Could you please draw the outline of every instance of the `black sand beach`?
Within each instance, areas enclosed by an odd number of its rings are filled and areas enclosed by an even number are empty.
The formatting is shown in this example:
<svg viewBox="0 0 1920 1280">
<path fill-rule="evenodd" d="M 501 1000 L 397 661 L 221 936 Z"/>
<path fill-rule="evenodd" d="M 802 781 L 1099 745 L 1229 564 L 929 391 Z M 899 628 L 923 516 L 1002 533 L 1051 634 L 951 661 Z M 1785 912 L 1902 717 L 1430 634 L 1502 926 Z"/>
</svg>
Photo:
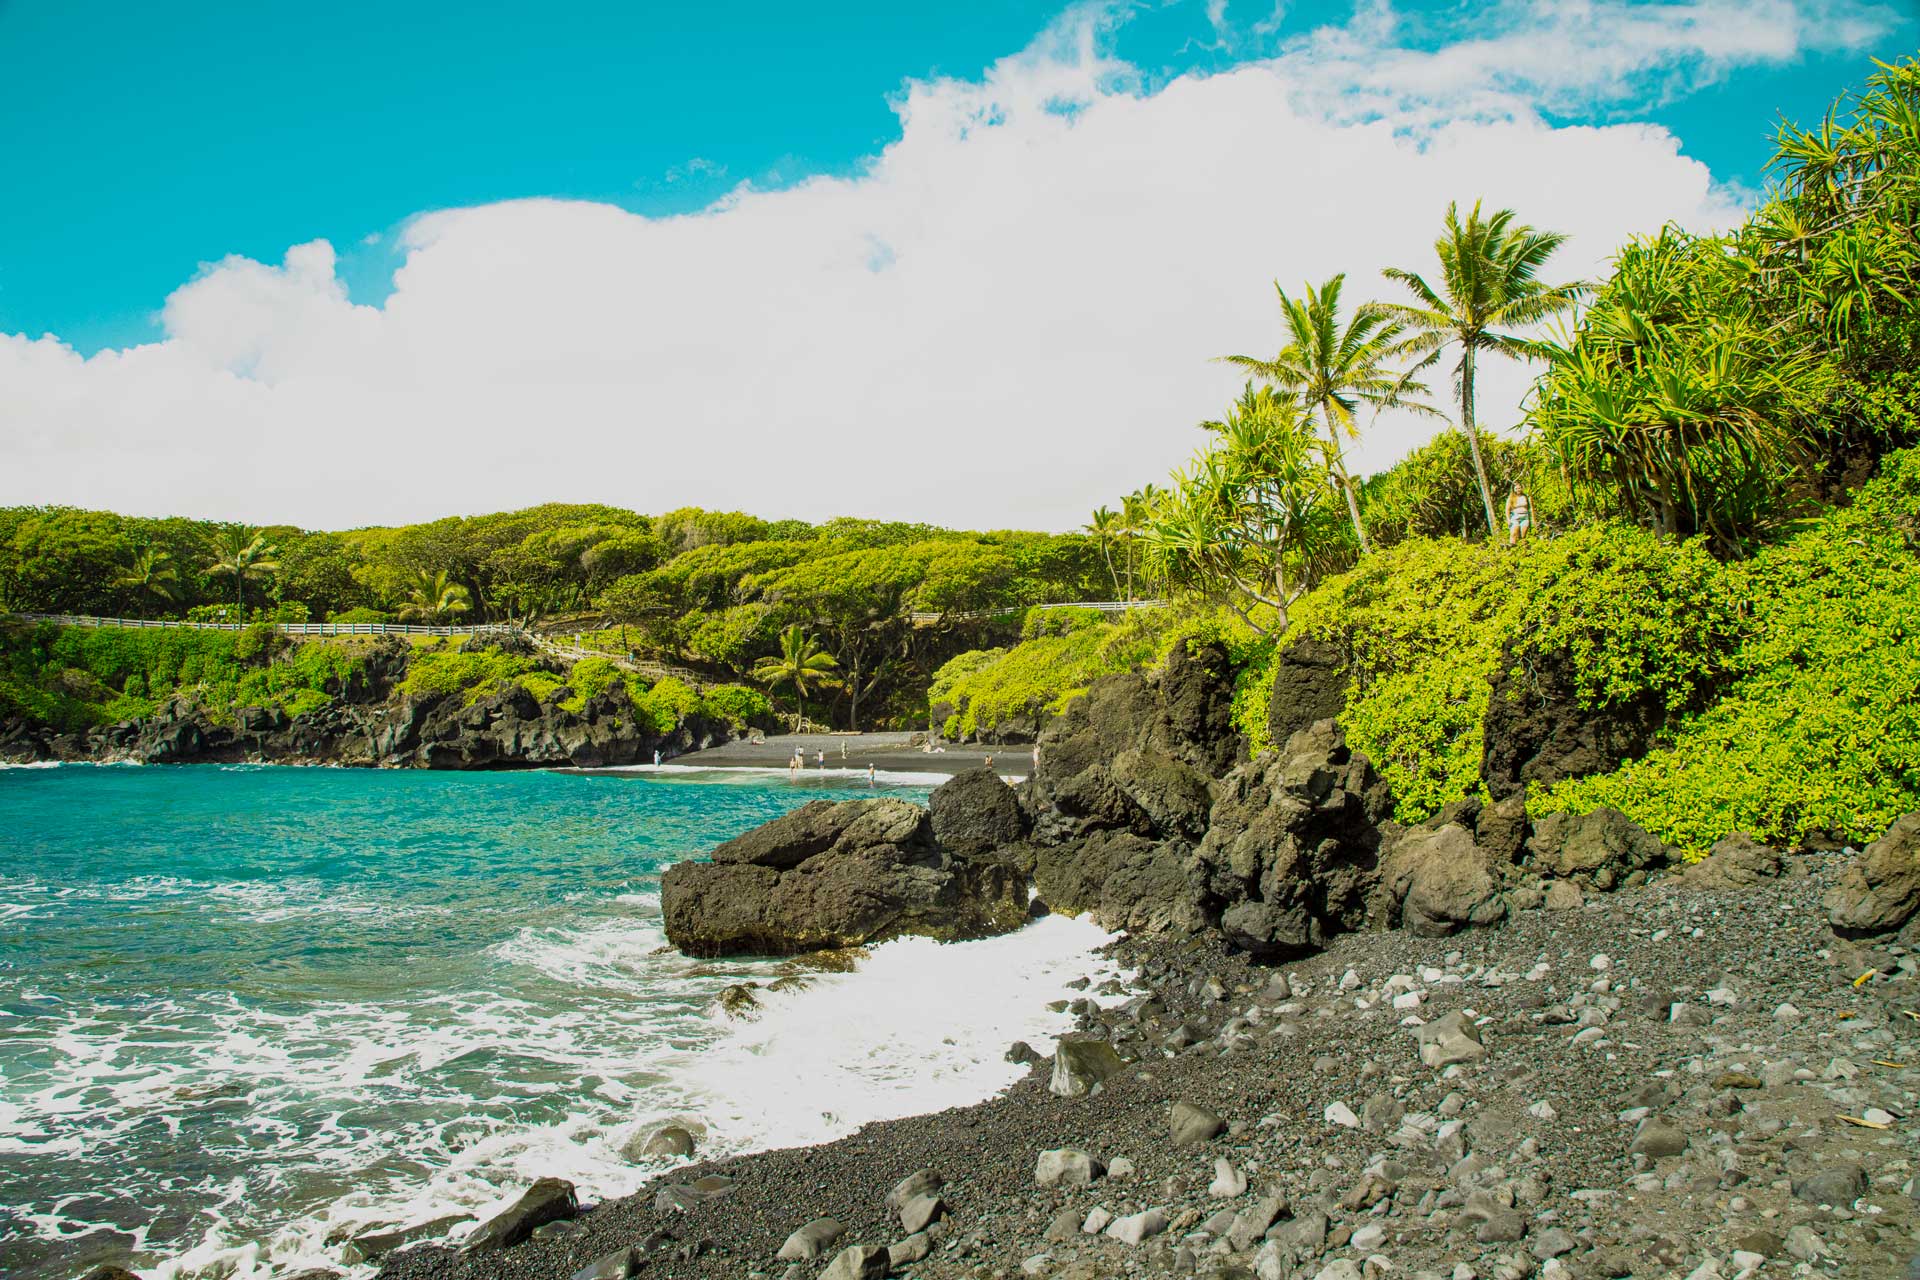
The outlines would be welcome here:
<svg viewBox="0 0 1920 1280">
<path fill-rule="evenodd" d="M 963 744 L 938 744 L 931 752 L 922 748 L 926 735 L 901 732 L 872 732 L 855 734 L 795 734 L 767 736 L 763 741 L 737 740 L 715 747 L 677 756 L 662 763 L 685 767 L 785 769 L 795 749 L 803 751 L 809 770 L 817 769 L 817 753 L 823 754 L 825 769 L 864 771 L 870 763 L 876 770 L 891 773 L 924 773 L 951 776 L 989 763 L 1004 777 L 1023 780 L 1032 770 L 1034 748 L 1028 745 L 997 748 Z"/>
</svg>

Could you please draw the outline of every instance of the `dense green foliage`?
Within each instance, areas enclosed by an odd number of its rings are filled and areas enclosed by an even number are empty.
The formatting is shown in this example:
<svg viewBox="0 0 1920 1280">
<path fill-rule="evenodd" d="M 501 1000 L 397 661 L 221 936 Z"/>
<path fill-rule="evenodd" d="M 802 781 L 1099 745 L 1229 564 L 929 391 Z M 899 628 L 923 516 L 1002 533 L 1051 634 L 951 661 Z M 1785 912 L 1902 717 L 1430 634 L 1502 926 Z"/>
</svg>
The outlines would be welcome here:
<svg viewBox="0 0 1920 1280">
<path fill-rule="evenodd" d="M 1417 821 L 1477 787 L 1491 677 L 1504 654 L 1521 664 L 1540 654 L 1570 652 L 1578 675 L 1578 693 L 1584 704 L 1598 709 L 1650 695 L 1674 710 L 1694 705 L 1712 688 L 1732 643 L 1733 614 L 1718 578 L 1720 568 L 1698 544 L 1675 544 L 1626 525 L 1598 525 L 1510 550 L 1456 539 L 1413 539 L 1367 559 L 1300 602 L 1291 636 L 1333 644 L 1346 658 L 1352 682 L 1344 721 L 1354 746 L 1370 754 L 1392 785 L 1402 821 Z M 1239 720 L 1256 750 L 1266 745 L 1265 712 L 1274 674 L 1271 664 L 1249 684 Z"/>
<path fill-rule="evenodd" d="M 1062 710 L 1099 676 L 1149 666 L 1163 659 L 1182 621 L 1173 610 L 1131 612 L 1112 620 L 1088 610 L 1062 623 L 1051 616 L 1058 611 L 1036 611 L 1022 630 L 1026 637 L 1017 647 L 970 651 L 956 656 L 936 672 L 928 697 L 936 719 L 935 728 L 949 738 L 963 739 L 1000 731 L 1035 732 L 1045 718 Z"/>
<path fill-rule="evenodd" d="M 351 645 L 287 645 L 268 627 L 232 632 L 174 629 L 64 628 L 49 624 L 0 627 L 0 717 L 18 717 L 68 731 L 150 715 L 160 704 L 176 696 L 191 699 L 218 722 L 244 707 L 277 707 L 299 715 L 324 705 L 359 677 L 364 663 Z"/>
<path fill-rule="evenodd" d="M 1778 183 L 1765 204 L 1738 230 L 1728 236 L 1699 237 L 1671 227 L 1626 247 L 1571 344 L 1559 351 L 1537 391 L 1531 422 L 1573 480 L 1596 490 L 1621 514 L 1671 534 L 1707 533 L 1722 551 L 1739 552 L 1810 505 L 1854 456 L 1871 457 L 1913 439 L 1917 321 L 1914 304 L 1920 289 L 1920 66 L 1911 60 L 1881 68 L 1858 98 L 1842 100 L 1817 130 L 1781 125 L 1773 167 Z"/>
<path fill-rule="evenodd" d="M 816 634 L 846 675 L 821 710 L 843 722 L 911 718 L 933 666 L 977 635 L 953 636 L 952 620 L 983 615 L 972 632 L 1039 602 L 1108 598 L 1114 586 L 1098 544 L 1083 535 L 954 532 L 923 524 L 839 518 L 818 526 L 687 508 L 653 518 L 607 506 L 552 504 L 514 512 L 339 534 L 137 518 L 68 509 L 0 508 L 0 610 L 226 621 L 246 619 L 473 623 L 565 620 L 583 631 L 605 620 L 620 630 L 617 649 L 695 666 L 717 684 L 749 680 L 758 661 L 776 654 L 781 631 L 798 623 Z"/>
<path fill-rule="evenodd" d="M 1742 829 L 1779 842 L 1824 838 L 1867 842 L 1902 814 L 1920 808 L 1920 546 L 1920 450 L 1889 456 L 1882 477 L 1866 486 L 1851 507 L 1826 514 L 1803 532 L 1725 569 L 1715 595 L 1740 604 L 1739 641 L 1725 661 L 1732 682 L 1717 703 L 1681 723 L 1670 744 L 1610 774 L 1564 782 L 1534 802 L 1537 811 L 1617 806 L 1670 843 L 1698 857 L 1722 835 Z"/>
</svg>

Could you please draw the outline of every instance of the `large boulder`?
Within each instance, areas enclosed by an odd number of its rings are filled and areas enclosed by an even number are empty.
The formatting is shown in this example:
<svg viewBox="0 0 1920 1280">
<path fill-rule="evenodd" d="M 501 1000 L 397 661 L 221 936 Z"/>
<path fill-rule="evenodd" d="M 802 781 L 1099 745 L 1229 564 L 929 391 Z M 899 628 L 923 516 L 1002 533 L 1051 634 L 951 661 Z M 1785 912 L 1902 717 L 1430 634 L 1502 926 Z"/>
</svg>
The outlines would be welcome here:
<svg viewBox="0 0 1920 1280">
<path fill-rule="evenodd" d="M 1615 808 L 1603 807 L 1586 814 L 1551 813 L 1536 823 L 1526 847 L 1531 866 L 1539 873 L 1577 882 L 1608 891 L 1669 863 L 1670 849 Z"/>
<path fill-rule="evenodd" d="M 856 946 L 911 934 L 950 939 L 986 937 L 1016 928 L 1028 917 L 1025 877 L 1011 865 L 960 858 L 935 844 L 927 811 L 897 799 L 874 799 L 809 805 L 717 848 L 711 862 L 684 862 L 668 869 L 662 880 L 662 908 L 669 942 L 694 957 L 741 954 L 786 955 Z"/>
<path fill-rule="evenodd" d="M 1157 678 L 1130 672 L 1101 677 L 1045 730 L 1038 745 L 1038 765 L 1023 791 L 1023 803 L 1032 817 L 1034 837 L 1042 843 L 1061 844 L 1099 830 L 1128 830 L 1146 837 L 1196 836 L 1211 798 L 1202 795 L 1207 783 L 1227 771 L 1244 752 L 1243 740 L 1232 725 L 1233 675 L 1225 649 L 1216 643 L 1196 644 L 1189 641 L 1177 646 Z"/>
<path fill-rule="evenodd" d="M 1370 900 L 1378 883 L 1378 853 L 1392 798 L 1365 756 L 1351 751 L 1334 722 L 1324 720 L 1292 736 L 1283 750 L 1238 767 L 1221 782 L 1208 831 L 1194 858 L 1194 886 L 1199 910 L 1236 945 L 1262 958 L 1284 958 L 1318 949 L 1334 933 L 1359 928 L 1368 918 Z"/>
<path fill-rule="evenodd" d="M 548 1223 L 573 1219 L 579 1209 L 573 1183 L 557 1178 L 542 1178 L 529 1187 L 512 1205 L 474 1231 L 463 1244 L 468 1252 L 485 1252 L 510 1248 L 530 1238 L 536 1229 Z"/>
<path fill-rule="evenodd" d="M 1202 923 L 1189 892 L 1189 866 L 1194 846 L 1184 841 L 1156 841 L 1125 831 L 1097 831 L 1073 843 L 1054 846 L 1027 845 L 1016 850 L 1017 864 L 1031 875 L 1034 887 L 1048 909 L 1069 914 L 1088 914 L 1107 929 L 1152 933 L 1172 929 L 1190 931 Z"/>
<path fill-rule="evenodd" d="M 1292 735 L 1322 720 L 1334 720 L 1344 711 L 1349 677 L 1345 655 L 1334 645 L 1319 641 L 1299 640 L 1281 650 L 1274 659 L 1274 681 L 1269 703 L 1269 741 L 1284 744 Z"/>
<path fill-rule="evenodd" d="M 1187 640 L 1174 647 L 1158 685 L 1166 740 L 1159 749 L 1184 760 L 1211 777 L 1227 772 L 1245 751 L 1233 721 L 1234 673 L 1229 653 L 1221 642 Z"/>
<path fill-rule="evenodd" d="M 1624 761 L 1644 755 L 1666 723 L 1666 709 L 1657 696 L 1644 694 L 1623 704 L 1599 710 L 1583 707 L 1577 695 L 1573 660 L 1565 653 L 1533 655 L 1523 660 L 1506 651 L 1489 680 L 1491 690 L 1485 722 L 1481 775 L 1489 794 L 1497 800 L 1516 794 L 1531 784 L 1547 785 L 1560 779 L 1610 771 Z"/>
<path fill-rule="evenodd" d="M 992 769 L 983 767 L 959 773 L 934 790 L 929 799 L 933 836 L 943 848 L 962 857 L 988 853 L 1019 841 L 1026 834 L 1027 821 L 1013 790 Z"/>
<path fill-rule="evenodd" d="M 1830 923 L 1834 931 L 1850 938 L 1890 934 L 1914 924 L 1913 932 L 1920 935 L 1920 924 L 1913 923 L 1920 917 L 1920 812 L 1901 817 L 1854 861 L 1826 900 Z"/>
<path fill-rule="evenodd" d="M 1756 841 L 1749 833 L 1736 833 L 1717 842 L 1704 860 L 1687 868 L 1682 874 L 1682 880 L 1692 887 L 1719 890 L 1749 888 L 1781 876 L 1786 870 L 1779 851 Z"/>
<path fill-rule="evenodd" d="M 1464 827 L 1449 822 L 1434 828 L 1421 827 L 1405 832 L 1382 860 L 1382 882 L 1399 906 L 1403 926 L 1419 936 L 1443 937 L 1469 925 L 1490 925 L 1505 917 L 1507 908 L 1495 862 Z"/>
</svg>

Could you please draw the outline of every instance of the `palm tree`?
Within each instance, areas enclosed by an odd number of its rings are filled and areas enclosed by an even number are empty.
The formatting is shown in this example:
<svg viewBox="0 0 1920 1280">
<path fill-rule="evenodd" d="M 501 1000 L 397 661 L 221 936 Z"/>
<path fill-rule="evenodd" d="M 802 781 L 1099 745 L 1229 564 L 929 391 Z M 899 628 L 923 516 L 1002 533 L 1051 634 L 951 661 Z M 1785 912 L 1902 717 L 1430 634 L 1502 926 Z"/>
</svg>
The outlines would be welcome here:
<svg viewBox="0 0 1920 1280">
<path fill-rule="evenodd" d="M 466 612 L 471 607 L 467 587 L 450 581 L 446 570 L 431 572 L 423 569 L 418 572 L 417 581 L 399 612 L 401 620 L 414 620 L 437 621 L 447 616 Z"/>
<path fill-rule="evenodd" d="M 140 551 L 116 580 L 116 585 L 134 589 L 144 596 L 150 596 L 163 603 L 171 603 L 177 599 L 178 574 L 167 551 L 149 547 Z"/>
<path fill-rule="evenodd" d="M 791 684 L 796 696 L 795 732 L 804 724 L 804 699 L 810 689 L 832 687 L 841 682 L 829 673 L 837 668 L 837 661 L 796 623 L 785 628 L 781 635 L 781 650 L 779 654 L 760 659 L 752 670 L 754 678 L 772 688 Z"/>
<path fill-rule="evenodd" d="M 1370 551 L 1354 484 L 1344 465 L 1341 436 L 1358 437 L 1355 410 L 1363 403 L 1375 408 L 1410 407 L 1426 410 L 1428 406 L 1404 400 L 1408 393 L 1423 393 L 1426 389 L 1385 367 L 1404 334 L 1404 325 L 1375 304 L 1362 305 L 1342 324 L 1339 316 L 1344 273 L 1334 275 L 1317 289 L 1308 283 L 1304 299 L 1295 301 L 1276 283 L 1288 344 L 1270 361 L 1243 355 L 1221 357 L 1274 385 L 1296 393 L 1305 405 L 1318 412 L 1329 448 L 1327 456 L 1345 500 L 1361 553 Z"/>
<path fill-rule="evenodd" d="M 1086 529 L 1101 551 L 1116 593 L 1120 591 L 1119 576 L 1114 566 L 1111 549 L 1120 539 L 1120 517 L 1103 504 L 1093 512 Z"/>
<path fill-rule="evenodd" d="M 240 614 L 240 620 L 244 621 L 244 585 L 249 578 L 265 578 L 278 571 L 277 548 L 268 540 L 264 531 L 243 526 L 230 526 L 221 530 L 214 542 L 214 555 L 207 568 L 211 577 L 231 576 L 235 580 L 237 606 Z"/>
<path fill-rule="evenodd" d="M 1408 288 L 1417 304 L 1380 304 L 1380 310 L 1407 331 L 1394 350 L 1422 357 L 1408 376 L 1434 362 L 1446 348 L 1457 345 L 1461 355 L 1455 371 L 1460 400 L 1461 428 L 1466 435 L 1491 535 L 1498 530 L 1487 473 L 1477 439 L 1474 413 L 1476 360 L 1482 351 L 1518 359 L 1547 359 L 1552 349 L 1547 344 L 1509 331 L 1512 326 L 1533 326 L 1572 306 L 1587 290 L 1582 283 L 1547 285 L 1537 278 L 1546 261 L 1566 240 L 1564 234 L 1540 231 L 1515 221 L 1514 210 L 1500 210 L 1487 218 L 1477 202 L 1463 221 L 1455 203 L 1448 206 L 1443 233 L 1434 243 L 1441 269 L 1438 290 L 1418 273 L 1390 267 L 1382 274 Z"/>
</svg>

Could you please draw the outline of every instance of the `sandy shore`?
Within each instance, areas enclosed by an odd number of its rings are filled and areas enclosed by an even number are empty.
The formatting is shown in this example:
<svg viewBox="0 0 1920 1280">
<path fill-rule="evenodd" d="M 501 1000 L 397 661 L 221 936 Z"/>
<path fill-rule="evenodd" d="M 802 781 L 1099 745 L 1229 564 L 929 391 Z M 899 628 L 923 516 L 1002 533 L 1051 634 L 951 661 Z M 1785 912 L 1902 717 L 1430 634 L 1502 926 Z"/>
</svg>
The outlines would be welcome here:
<svg viewBox="0 0 1920 1280">
<path fill-rule="evenodd" d="M 664 763 L 682 767 L 785 769 L 796 748 L 804 753 L 810 771 L 818 769 L 817 754 L 823 754 L 825 769 L 865 771 L 869 764 L 883 773 L 921 773 L 948 776 L 988 764 L 1008 779 L 1023 779 L 1032 769 L 1032 747 L 993 748 L 949 743 L 929 753 L 913 743 L 914 735 L 905 732 L 853 734 L 794 734 L 769 736 L 762 742 L 738 740 L 718 747 L 677 756 Z"/>
</svg>

